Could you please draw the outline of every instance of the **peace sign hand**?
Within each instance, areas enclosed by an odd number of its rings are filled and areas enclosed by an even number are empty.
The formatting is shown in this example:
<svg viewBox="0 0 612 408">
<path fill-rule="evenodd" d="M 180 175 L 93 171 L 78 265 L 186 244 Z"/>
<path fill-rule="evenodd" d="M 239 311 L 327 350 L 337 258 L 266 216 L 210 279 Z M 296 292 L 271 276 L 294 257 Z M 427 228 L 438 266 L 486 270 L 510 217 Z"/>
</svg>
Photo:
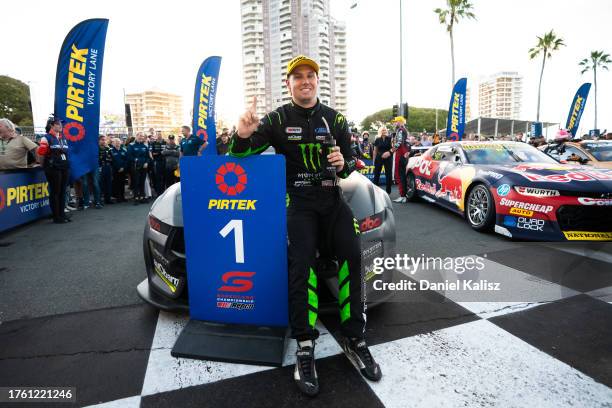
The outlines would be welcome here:
<svg viewBox="0 0 612 408">
<path fill-rule="evenodd" d="M 257 128 L 259 124 L 259 119 L 256 114 L 257 104 L 257 98 L 258 97 L 254 96 L 251 104 L 246 112 L 239 118 L 239 122 L 237 128 L 237 135 L 241 138 L 249 138 L 251 135 Z"/>
</svg>

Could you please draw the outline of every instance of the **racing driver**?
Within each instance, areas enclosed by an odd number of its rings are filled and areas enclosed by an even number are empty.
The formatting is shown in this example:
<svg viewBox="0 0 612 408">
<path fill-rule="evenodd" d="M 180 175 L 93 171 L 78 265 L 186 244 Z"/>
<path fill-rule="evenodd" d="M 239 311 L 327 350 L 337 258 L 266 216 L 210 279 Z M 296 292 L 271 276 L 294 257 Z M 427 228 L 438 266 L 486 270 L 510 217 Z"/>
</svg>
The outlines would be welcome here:
<svg viewBox="0 0 612 408">
<path fill-rule="evenodd" d="M 354 170 L 356 161 L 351 152 L 348 125 L 343 115 L 320 103 L 317 96 L 319 81 L 319 65 L 313 60 L 300 54 L 287 64 L 286 84 L 292 101 L 267 114 L 260 120 L 256 114 L 257 100 L 255 96 L 249 108 L 241 117 L 229 149 L 230 156 L 241 157 L 260 153 L 270 146 L 286 158 L 287 208 L 289 278 L 289 307 L 291 335 L 298 342 L 294 378 L 300 391 L 310 396 L 318 395 L 319 387 L 314 355 L 315 341 L 319 334 L 315 327 L 318 312 L 316 252 L 320 244 L 327 245 L 339 261 L 339 304 L 342 335 L 341 346 L 349 359 L 368 380 L 379 381 L 382 376 L 380 368 L 371 355 L 365 340 L 365 302 L 361 276 L 361 256 L 359 228 L 350 208 L 343 199 L 334 175 L 331 183 L 327 181 L 322 170 L 326 158 L 322 154 L 322 146 L 329 132 L 337 142 L 337 146 L 330 148 L 326 159 L 336 170 L 337 177 L 345 178 Z"/>
</svg>

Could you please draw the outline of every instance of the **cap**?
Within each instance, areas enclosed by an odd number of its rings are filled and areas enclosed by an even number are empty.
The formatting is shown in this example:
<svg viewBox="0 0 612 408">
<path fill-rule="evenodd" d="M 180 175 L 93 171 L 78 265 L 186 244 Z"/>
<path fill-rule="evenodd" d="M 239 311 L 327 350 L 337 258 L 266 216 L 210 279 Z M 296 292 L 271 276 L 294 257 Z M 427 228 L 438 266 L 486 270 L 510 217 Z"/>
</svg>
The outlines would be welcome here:
<svg viewBox="0 0 612 408">
<path fill-rule="evenodd" d="M 313 60 L 303 55 L 299 55 L 288 62 L 287 67 L 287 78 L 292 73 L 294 69 L 301 65 L 307 65 L 311 67 L 318 75 L 319 73 L 319 65 Z"/>
<path fill-rule="evenodd" d="M 405 118 L 401 116 L 398 116 L 396 117 L 391 121 L 394 122 L 399 122 L 403 124 L 407 123 Z"/>
</svg>

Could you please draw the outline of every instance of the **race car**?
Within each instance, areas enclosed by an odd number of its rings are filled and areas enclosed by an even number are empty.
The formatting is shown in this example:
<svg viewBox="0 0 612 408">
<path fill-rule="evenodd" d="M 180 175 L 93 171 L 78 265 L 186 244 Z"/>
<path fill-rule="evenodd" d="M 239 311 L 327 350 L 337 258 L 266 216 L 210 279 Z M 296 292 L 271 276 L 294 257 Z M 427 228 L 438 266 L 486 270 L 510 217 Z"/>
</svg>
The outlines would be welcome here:
<svg viewBox="0 0 612 408">
<path fill-rule="evenodd" d="M 439 205 L 462 215 L 475 231 L 493 231 L 511 238 L 546 241 L 598 240 L 612 240 L 612 170 L 606 170 L 561 164 L 537 149 L 522 142 L 477 142 L 465 141 L 443 143 L 435 146 L 422 155 L 410 159 L 407 166 L 407 199 L 412 200 L 419 198 Z"/>
<path fill-rule="evenodd" d="M 597 168 L 612 169 L 612 140 L 585 140 L 577 142 L 566 141 L 559 143 L 552 143 L 539 147 L 542 151 L 561 162 L 572 162 L 578 164 L 588 165 Z"/>
<path fill-rule="evenodd" d="M 153 204 L 149 213 L 143 236 L 143 250 L 147 276 L 137 287 L 138 293 L 142 299 L 160 309 L 174 311 L 189 309 L 185 246 L 183 228 L 181 187 L 179 182 L 169 187 Z M 393 207 L 389 197 L 385 191 L 375 186 L 364 176 L 356 171 L 347 178 L 339 181 L 343 195 L 359 224 L 361 235 L 362 257 L 362 276 L 365 281 L 367 301 L 370 308 L 388 300 L 393 292 L 373 290 L 373 281 L 391 282 L 393 273 L 390 269 L 378 274 L 374 272 L 374 258 L 395 256 L 396 234 Z M 316 268 L 319 282 L 325 281 L 325 285 L 319 285 L 319 313 L 338 312 L 338 263 L 330 254 L 330 249 L 323 246 L 319 248 Z"/>
</svg>

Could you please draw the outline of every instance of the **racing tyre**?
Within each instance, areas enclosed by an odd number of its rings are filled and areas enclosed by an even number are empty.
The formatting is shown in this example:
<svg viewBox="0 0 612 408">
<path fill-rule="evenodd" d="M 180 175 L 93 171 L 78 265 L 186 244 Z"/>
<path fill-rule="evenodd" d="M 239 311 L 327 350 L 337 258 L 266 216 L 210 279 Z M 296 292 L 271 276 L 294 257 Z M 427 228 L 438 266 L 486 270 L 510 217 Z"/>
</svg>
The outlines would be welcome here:
<svg viewBox="0 0 612 408">
<path fill-rule="evenodd" d="M 416 201 L 417 197 L 416 190 L 416 186 L 415 177 L 413 173 L 409 171 L 406 175 L 406 197 L 407 201 Z"/>
<path fill-rule="evenodd" d="M 465 212 L 465 216 L 467 221 L 474 230 L 481 232 L 492 230 L 495 220 L 495 205 L 491 194 L 487 187 L 483 184 L 477 184 L 471 189 L 466 201 Z"/>
</svg>

